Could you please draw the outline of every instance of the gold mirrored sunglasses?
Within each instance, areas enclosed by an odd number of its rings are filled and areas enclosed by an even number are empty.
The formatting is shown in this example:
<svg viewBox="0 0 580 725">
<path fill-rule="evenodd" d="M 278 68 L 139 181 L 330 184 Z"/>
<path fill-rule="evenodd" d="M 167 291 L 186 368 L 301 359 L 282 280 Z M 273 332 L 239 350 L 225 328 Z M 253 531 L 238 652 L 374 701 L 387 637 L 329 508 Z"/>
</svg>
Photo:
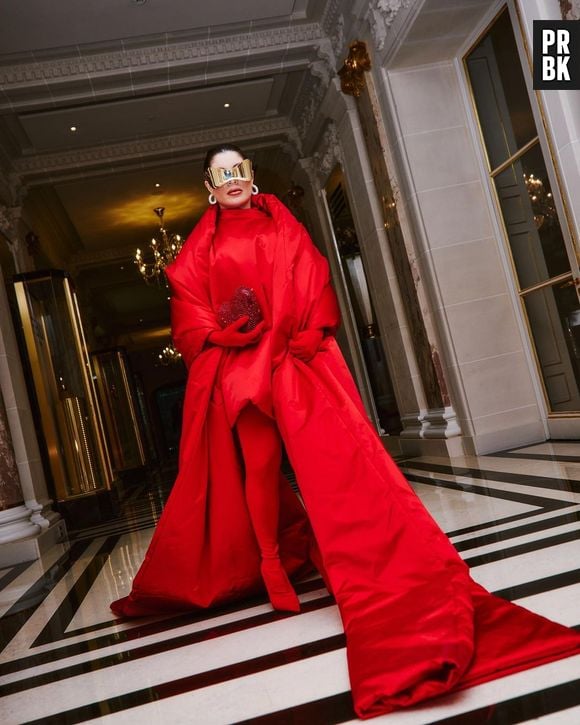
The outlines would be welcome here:
<svg viewBox="0 0 580 725">
<path fill-rule="evenodd" d="M 252 179 L 252 164 L 250 159 L 245 159 L 229 169 L 218 167 L 210 167 L 206 169 L 205 175 L 209 183 L 214 189 L 222 186 L 233 179 L 251 181 Z"/>
</svg>

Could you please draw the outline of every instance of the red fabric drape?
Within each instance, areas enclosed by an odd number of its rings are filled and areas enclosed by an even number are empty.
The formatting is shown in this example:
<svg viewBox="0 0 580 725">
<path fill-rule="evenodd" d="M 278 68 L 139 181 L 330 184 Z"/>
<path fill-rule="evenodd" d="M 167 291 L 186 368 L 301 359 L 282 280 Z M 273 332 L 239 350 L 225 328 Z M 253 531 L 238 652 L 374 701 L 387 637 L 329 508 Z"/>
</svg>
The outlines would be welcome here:
<svg viewBox="0 0 580 725">
<path fill-rule="evenodd" d="M 325 258 L 318 252 L 304 229 L 274 196 L 260 194 L 254 201 L 273 216 L 277 232 L 267 242 L 271 249 L 273 292 L 270 333 L 272 337 L 272 392 L 277 423 L 303 496 L 306 513 L 281 474 L 280 548 L 283 562 L 290 574 L 308 571 L 313 533 L 321 553 L 325 572 L 338 605 L 346 635 L 348 664 L 355 710 L 361 718 L 372 717 L 450 690 L 462 688 L 580 651 L 580 635 L 490 594 L 470 579 L 469 570 L 384 449 L 369 419 L 334 337 L 341 318 Z M 216 209 L 207 210 L 167 273 L 172 289 L 172 321 L 174 341 L 189 368 L 184 408 L 178 476 L 130 595 L 112 604 L 115 613 L 134 617 L 174 609 L 205 607 L 263 590 L 259 570 L 259 553 L 245 505 L 240 458 L 214 384 L 224 349 L 204 344 L 210 329 L 217 326 L 207 295 L 208 253 L 216 222 Z M 317 355 L 307 364 L 287 353 L 288 338 L 296 331 L 313 327 L 325 328 L 328 332 Z"/>
</svg>

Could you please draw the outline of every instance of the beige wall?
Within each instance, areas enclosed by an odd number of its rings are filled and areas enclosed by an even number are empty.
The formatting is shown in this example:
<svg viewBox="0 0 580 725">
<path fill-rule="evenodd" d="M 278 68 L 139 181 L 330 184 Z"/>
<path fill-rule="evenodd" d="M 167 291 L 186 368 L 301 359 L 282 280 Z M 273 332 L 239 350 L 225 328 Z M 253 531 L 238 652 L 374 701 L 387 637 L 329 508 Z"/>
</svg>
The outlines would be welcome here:
<svg viewBox="0 0 580 725">
<path fill-rule="evenodd" d="M 446 344 L 445 368 L 453 390 L 453 401 L 464 433 L 472 436 L 477 452 L 484 452 L 544 438 L 545 432 L 534 379 L 535 371 L 530 365 L 527 336 L 522 335 L 522 326 L 503 252 L 504 242 L 489 199 L 462 95 L 457 70 L 452 62 L 385 73 L 388 100 L 392 109 L 392 127 L 396 135 L 395 153 L 403 173 L 402 196 L 415 230 L 419 268 L 429 278 L 431 314 Z"/>
<path fill-rule="evenodd" d="M 312 125 L 320 130 L 329 119 L 334 123 L 349 196 L 385 352 L 405 430 L 402 435 L 418 439 L 418 452 L 433 452 L 425 439 L 432 433 L 445 439 L 450 453 L 458 425 L 448 425 L 444 416 L 456 417 L 462 434 L 458 437 L 464 451 L 484 453 L 543 440 L 550 436 L 570 437 L 580 431 L 580 418 L 548 419 L 541 380 L 513 276 L 508 247 L 490 184 L 475 118 L 460 58 L 503 6 L 498 0 L 430 0 L 409 4 L 407 13 L 400 11 L 394 20 L 385 14 L 381 32 L 363 21 L 362 3 L 353 12 L 358 19 L 345 29 L 345 41 L 357 38 L 366 42 L 387 138 L 387 162 L 429 340 L 439 352 L 451 397 L 451 407 L 444 410 L 436 427 L 430 424 L 407 320 L 406 305 L 396 276 L 354 98 L 341 94 L 337 80 L 331 83 Z M 543 94 L 545 113 L 577 245 L 580 222 L 580 93 L 561 93 Z M 533 18 L 558 17 L 559 3 L 555 0 L 508 0 L 513 23 L 518 21 L 518 12 L 530 33 Z M 308 143 L 308 155 L 325 154 L 321 130 L 316 147 Z"/>
</svg>

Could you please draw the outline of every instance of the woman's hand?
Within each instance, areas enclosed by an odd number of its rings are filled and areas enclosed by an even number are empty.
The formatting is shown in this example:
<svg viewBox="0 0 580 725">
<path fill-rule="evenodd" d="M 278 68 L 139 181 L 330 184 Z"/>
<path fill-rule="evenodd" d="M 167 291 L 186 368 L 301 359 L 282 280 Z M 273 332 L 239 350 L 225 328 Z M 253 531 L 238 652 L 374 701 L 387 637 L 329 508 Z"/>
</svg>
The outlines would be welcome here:
<svg viewBox="0 0 580 725">
<path fill-rule="evenodd" d="M 233 322 L 228 326 L 222 329 L 213 330 L 208 337 L 209 342 L 225 347 L 243 347 L 257 341 L 262 333 L 265 322 L 263 319 L 253 330 L 246 332 L 239 332 L 240 328 L 248 321 L 249 315 L 244 315 Z"/>
<path fill-rule="evenodd" d="M 306 362 L 313 358 L 319 348 L 324 336 L 323 330 L 318 329 L 306 329 L 298 332 L 294 338 L 290 339 L 288 348 L 290 353 L 302 360 Z"/>
</svg>

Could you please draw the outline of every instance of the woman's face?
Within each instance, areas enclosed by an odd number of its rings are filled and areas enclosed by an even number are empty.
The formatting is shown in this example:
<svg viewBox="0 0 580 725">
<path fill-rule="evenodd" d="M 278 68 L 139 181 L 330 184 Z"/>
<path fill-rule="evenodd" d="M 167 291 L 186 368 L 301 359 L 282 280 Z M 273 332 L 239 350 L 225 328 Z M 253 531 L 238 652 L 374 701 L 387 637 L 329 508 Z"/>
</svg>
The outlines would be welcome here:
<svg viewBox="0 0 580 725">
<path fill-rule="evenodd" d="M 218 204 L 222 208 L 249 208 L 251 205 L 251 196 L 253 180 L 247 180 L 232 179 L 222 186 L 214 189 L 206 179 L 205 184 L 208 191 L 214 195 Z M 243 157 L 238 153 L 233 151 L 224 151 L 215 155 L 211 162 L 210 166 L 221 168 L 230 169 L 237 164 L 243 161 Z"/>
</svg>

